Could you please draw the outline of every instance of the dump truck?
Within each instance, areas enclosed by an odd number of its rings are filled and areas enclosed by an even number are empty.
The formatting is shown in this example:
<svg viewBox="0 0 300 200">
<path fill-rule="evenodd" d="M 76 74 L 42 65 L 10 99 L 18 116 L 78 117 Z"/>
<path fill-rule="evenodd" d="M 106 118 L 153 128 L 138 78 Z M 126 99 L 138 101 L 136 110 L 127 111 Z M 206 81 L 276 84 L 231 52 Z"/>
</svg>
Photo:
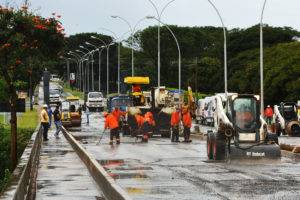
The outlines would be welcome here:
<svg viewBox="0 0 300 200">
<path fill-rule="evenodd" d="M 282 102 L 278 107 L 278 105 L 274 105 L 274 110 L 273 119 L 274 123 L 271 126 L 271 131 L 279 136 L 282 134 L 282 135 L 286 135 L 286 134 L 292 137 L 299 137 L 300 135 L 300 124 L 298 116 L 297 104 L 292 102 L 288 102 L 286 103 Z"/>
<path fill-rule="evenodd" d="M 65 102 L 62 103 L 62 114 L 61 121 L 63 126 L 66 127 L 80 126 L 81 124 L 81 113 L 79 101 L 79 97 L 67 97 Z"/>
<path fill-rule="evenodd" d="M 267 130 L 267 125 L 260 112 L 260 96 L 251 94 L 233 94 L 231 95 L 216 95 L 214 98 L 216 109 L 214 117 L 214 128 L 207 133 L 207 155 L 209 159 L 218 160 L 223 160 L 239 158 L 263 158 L 280 159 L 281 155 L 280 149 L 278 145 L 278 138 L 276 134 L 270 133 Z"/>
<path fill-rule="evenodd" d="M 148 91 L 135 90 L 131 96 L 133 105 L 127 107 L 126 122 L 123 126 L 123 135 L 130 135 L 134 137 L 140 134 L 138 123 L 136 119 L 136 115 L 140 115 L 144 116 L 146 112 L 151 112 L 153 116 L 153 135 L 160 135 L 163 137 L 170 137 L 171 133 L 171 125 L 170 127 L 171 116 L 175 109 L 174 105 L 171 104 L 171 96 L 167 90 L 163 87 L 158 88 L 156 87 L 152 87 L 150 92 Z M 124 80 L 125 83 L 133 85 L 133 88 L 138 88 L 140 84 L 148 85 L 150 82 L 149 77 L 126 77 Z M 160 93 L 160 95 L 157 94 Z"/>
</svg>

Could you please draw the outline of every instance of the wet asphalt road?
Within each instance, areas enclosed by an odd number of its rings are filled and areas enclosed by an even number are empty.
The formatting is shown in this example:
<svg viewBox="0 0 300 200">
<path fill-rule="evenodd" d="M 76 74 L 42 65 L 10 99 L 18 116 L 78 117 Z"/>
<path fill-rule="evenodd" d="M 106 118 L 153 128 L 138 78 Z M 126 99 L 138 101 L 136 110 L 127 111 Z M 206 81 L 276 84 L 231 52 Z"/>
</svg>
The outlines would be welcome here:
<svg viewBox="0 0 300 200">
<path fill-rule="evenodd" d="M 97 159 L 99 162 L 116 181 L 117 183 L 135 199 L 181 199 L 191 200 L 208 199 L 300 199 L 300 163 L 287 158 L 282 158 L 281 161 L 244 161 L 218 162 L 208 161 L 206 154 L 206 141 L 195 140 L 191 143 L 171 143 L 169 138 L 165 138 L 155 137 L 150 139 L 148 144 L 140 143 L 140 138 L 137 140 L 128 136 L 124 137 L 121 136 L 121 144 L 112 146 L 108 145 L 109 141 L 109 131 L 107 130 L 101 139 L 104 126 L 104 119 L 101 117 L 102 113 L 92 113 L 90 116 L 90 125 L 86 124 L 85 114 L 83 114 L 82 126 L 81 129 L 73 129 L 71 132 L 81 143 L 93 157 Z"/>
</svg>

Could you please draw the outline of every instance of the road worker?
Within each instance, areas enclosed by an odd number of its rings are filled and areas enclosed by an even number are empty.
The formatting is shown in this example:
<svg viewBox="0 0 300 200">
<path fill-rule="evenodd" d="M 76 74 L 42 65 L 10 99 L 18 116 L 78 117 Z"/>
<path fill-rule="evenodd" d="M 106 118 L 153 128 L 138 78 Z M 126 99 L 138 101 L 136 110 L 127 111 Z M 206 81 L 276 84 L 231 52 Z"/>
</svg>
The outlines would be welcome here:
<svg viewBox="0 0 300 200">
<path fill-rule="evenodd" d="M 269 106 L 271 105 L 268 105 L 265 111 L 264 116 L 265 114 L 266 121 L 268 125 L 271 125 L 271 123 L 273 115 L 273 109 Z"/>
<path fill-rule="evenodd" d="M 147 112 L 146 114 L 145 112 L 145 119 L 148 118 L 149 119 L 149 123 L 152 125 L 152 129 L 155 125 L 155 123 L 153 119 L 153 114 L 151 112 Z M 148 137 L 151 138 L 153 134 L 153 132 L 152 132 L 148 134 Z"/>
<path fill-rule="evenodd" d="M 182 114 L 183 114 L 182 118 L 184 129 L 184 133 L 183 131 L 184 137 L 184 142 L 191 142 L 190 137 L 190 129 L 192 125 L 192 121 L 190 113 L 186 110 L 188 109 L 183 109 Z"/>
<path fill-rule="evenodd" d="M 136 114 L 135 117 L 139 128 L 138 131 L 140 132 L 142 128 L 143 124 L 145 120 L 145 119 L 142 115 Z"/>
<path fill-rule="evenodd" d="M 40 116 L 41 123 L 43 127 L 43 139 L 44 141 L 48 141 L 48 135 L 49 121 L 49 117 L 47 113 L 47 107 L 49 107 L 45 104 L 42 109 Z"/>
<path fill-rule="evenodd" d="M 106 118 L 105 123 L 104 132 L 108 126 L 110 130 L 110 143 L 108 144 L 112 145 L 113 144 L 113 140 L 114 136 L 116 139 L 116 143 L 119 144 L 120 144 L 120 138 L 119 127 L 118 123 L 116 119 L 113 115 L 109 115 L 106 111 L 105 113 L 104 111 L 103 116 L 104 117 Z"/>
<path fill-rule="evenodd" d="M 151 112 L 147 112 L 145 115 L 145 120 L 143 124 L 141 132 L 142 134 L 142 142 L 143 142 L 147 143 L 148 141 L 149 136 L 151 137 L 153 133 L 152 120 L 153 122 L 153 116 Z"/>
<path fill-rule="evenodd" d="M 171 119 L 172 133 L 171 142 L 179 142 L 179 133 L 180 117 L 180 110 L 182 110 L 178 107 L 177 107 L 175 112 L 172 114 Z"/>
<path fill-rule="evenodd" d="M 236 119 L 237 123 L 240 128 L 245 128 L 253 123 L 254 119 L 253 115 L 247 110 L 246 111 L 246 106 L 243 104 L 242 104 L 236 114 Z"/>
<path fill-rule="evenodd" d="M 120 120 L 120 116 L 125 116 L 127 112 L 123 112 L 118 109 L 118 106 L 115 106 L 115 108 L 112 112 L 111 114 L 115 117 L 118 123 L 119 127 L 121 127 Z"/>
</svg>

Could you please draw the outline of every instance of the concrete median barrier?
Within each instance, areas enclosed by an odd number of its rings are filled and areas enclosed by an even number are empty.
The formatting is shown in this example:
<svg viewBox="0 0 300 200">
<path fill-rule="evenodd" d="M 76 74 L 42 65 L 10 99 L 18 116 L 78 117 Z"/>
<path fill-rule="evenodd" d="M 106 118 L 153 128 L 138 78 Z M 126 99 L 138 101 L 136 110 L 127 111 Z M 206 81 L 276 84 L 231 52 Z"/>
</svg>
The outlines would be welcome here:
<svg viewBox="0 0 300 200">
<path fill-rule="evenodd" d="M 95 159 L 90 156 L 87 152 L 75 139 L 63 126 L 62 132 L 80 158 L 85 164 L 93 178 L 98 185 L 102 190 L 106 198 L 113 200 L 130 200 L 132 199 L 115 181 Z"/>
</svg>

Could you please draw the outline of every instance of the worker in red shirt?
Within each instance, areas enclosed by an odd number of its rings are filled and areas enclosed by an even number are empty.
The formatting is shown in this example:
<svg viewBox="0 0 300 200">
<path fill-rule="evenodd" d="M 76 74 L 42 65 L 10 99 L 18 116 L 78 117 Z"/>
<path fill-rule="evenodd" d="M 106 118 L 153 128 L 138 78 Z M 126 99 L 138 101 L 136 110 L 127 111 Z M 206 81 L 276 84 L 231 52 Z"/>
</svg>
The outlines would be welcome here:
<svg viewBox="0 0 300 200">
<path fill-rule="evenodd" d="M 266 109 L 264 114 L 266 119 L 267 124 L 270 125 L 271 125 L 273 114 L 273 110 L 270 106 L 269 104 Z"/>
<path fill-rule="evenodd" d="M 121 114 L 123 116 L 125 116 L 127 112 L 123 112 L 118 109 L 118 106 L 115 106 L 115 108 L 112 112 L 111 114 L 115 117 L 120 127 L 120 118 Z"/>
<path fill-rule="evenodd" d="M 179 114 L 181 109 L 178 107 L 177 107 L 175 112 L 172 114 L 171 119 L 172 133 L 171 142 L 179 142 L 179 132 L 180 118 Z"/>
<path fill-rule="evenodd" d="M 120 144 L 120 138 L 119 127 L 118 123 L 116 119 L 113 115 L 109 115 L 109 114 L 105 112 L 102 116 L 106 118 L 105 123 L 104 132 L 109 126 L 110 132 L 110 143 L 108 144 L 112 145 L 113 143 L 113 139 L 115 136 L 116 140 L 116 143 L 119 144 Z"/>
<path fill-rule="evenodd" d="M 133 90 L 134 94 L 136 92 L 141 92 L 141 88 L 140 85 L 133 84 Z"/>
<path fill-rule="evenodd" d="M 184 137 L 184 142 L 191 142 L 190 137 L 190 129 L 192 125 L 192 121 L 190 113 L 186 110 L 188 109 L 183 109 L 182 114 L 183 114 L 182 119 L 183 124 L 184 128 L 184 133 L 183 131 Z"/>
</svg>

